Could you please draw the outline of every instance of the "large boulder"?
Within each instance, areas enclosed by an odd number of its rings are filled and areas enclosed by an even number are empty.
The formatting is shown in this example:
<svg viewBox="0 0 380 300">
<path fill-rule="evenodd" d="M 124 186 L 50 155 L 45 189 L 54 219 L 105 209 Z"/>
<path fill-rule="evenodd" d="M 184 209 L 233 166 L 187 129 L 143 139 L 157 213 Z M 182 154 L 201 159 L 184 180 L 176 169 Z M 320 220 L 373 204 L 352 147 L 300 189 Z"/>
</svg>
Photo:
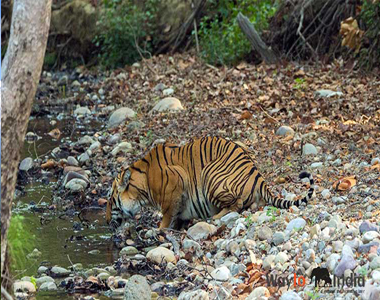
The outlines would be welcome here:
<svg viewBox="0 0 380 300">
<path fill-rule="evenodd" d="M 168 262 L 175 263 L 176 263 L 176 259 L 174 254 L 173 251 L 170 250 L 164 247 L 158 247 L 156 248 L 151 250 L 146 254 L 147 259 L 158 264 L 165 262 L 170 263 Z"/>
</svg>

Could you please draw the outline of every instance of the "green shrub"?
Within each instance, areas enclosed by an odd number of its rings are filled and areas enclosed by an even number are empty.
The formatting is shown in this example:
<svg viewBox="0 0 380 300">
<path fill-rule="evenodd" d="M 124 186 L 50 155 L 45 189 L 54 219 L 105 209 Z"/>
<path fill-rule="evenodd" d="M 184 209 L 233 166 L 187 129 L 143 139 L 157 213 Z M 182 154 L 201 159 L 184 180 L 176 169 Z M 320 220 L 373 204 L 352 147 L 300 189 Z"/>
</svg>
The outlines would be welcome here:
<svg viewBox="0 0 380 300">
<path fill-rule="evenodd" d="M 365 0 L 363 3 L 359 17 L 361 23 L 360 27 L 364 29 L 363 44 L 359 53 L 359 65 L 364 68 L 369 70 L 376 66 L 380 65 L 380 34 L 379 36 L 380 28 L 380 1 Z"/>
<path fill-rule="evenodd" d="M 208 63 L 215 65 L 234 65 L 240 61 L 251 52 L 251 46 L 249 42 L 238 26 L 236 18 L 240 11 L 249 18 L 259 32 L 267 28 L 269 18 L 274 15 L 276 8 L 276 4 L 271 0 L 245 0 L 239 1 L 223 0 L 221 1 L 212 1 L 211 8 L 216 11 L 212 17 L 208 15 L 202 18 L 200 23 L 198 32 L 202 58 Z"/>
<path fill-rule="evenodd" d="M 95 38 L 95 43 L 100 49 L 100 61 L 104 66 L 113 68 L 116 67 L 122 67 L 127 64 L 131 64 L 141 59 L 141 56 L 146 57 L 151 51 L 154 40 L 151 39 L 150 35 L 153 31 L 155 18 L 156 14 L 157 0 L 150 0 L 144 1 L 144 7 L 136 6 L 132 0 L 104 0 L 99 22 L 99 32 Z"/>
</svg>

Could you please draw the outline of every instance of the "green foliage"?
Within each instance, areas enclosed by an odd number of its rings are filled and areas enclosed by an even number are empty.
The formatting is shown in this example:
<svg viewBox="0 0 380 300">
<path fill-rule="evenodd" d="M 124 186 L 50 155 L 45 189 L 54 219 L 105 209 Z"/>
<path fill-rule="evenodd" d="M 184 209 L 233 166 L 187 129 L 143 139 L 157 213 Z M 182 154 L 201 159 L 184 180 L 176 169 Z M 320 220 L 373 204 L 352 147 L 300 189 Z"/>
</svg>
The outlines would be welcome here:
<svg viewBox="0 0 380 300">
<path fill-rule="evenodd" d="M 153 32 L 157 11 L 157 6 L 158 0 L 150 0 L 144 1 L 144 7 L 136 6 L 132 0 L 103 0 L 104 9 L 102 11 L 99 22 L 99 33 L 95 38 L 94 42 L 100 49 L 100 61 L 104 66 L 112 68 L 125 66 L 127 64 L 131 64 L 141 59 L 141 56 L 147 56 L 152 49 L 154 41 L 150 36 Z"/>
<path fill-rule="evenodd" d="M 51 53 L 46 52 L 45 54 L 44 61 L 44 66 L 48 68 L 49 69 L 51 69 L 54 65 L 57 59 L 57 56 L 55 52 L 49 52 Z"/>
<path fill-rule="evenodd" d="M 297 78 L 294 80 L 295 82 L 294 88 L 299 89 L 299 90 L 305 88 L 307 85 L 304 78 Z"/>
<path fill-rule="evenodd" d="M 268 207 L 266 214 L 266 215 L 271 217 L 270 222 L 274 222 L 275 221 L 278 209 L 279 208 L 273 207 Z"/>
<path fill-rule="evenodd" d="M 8 234 L 8 245 L 9 249 L 10 257 L 12 261 L 11 265 L 13 269 L 18 270 L 23 269 L 28 263 L 27 254 L 32 251 L 34 247 L 33 247 L 35 236 L 30 235 L 25 221 L 25 217 L 17 214 L 13 214 L 10 223 Z"/>
<path fill-rule="evenodd" d="M 363 3 L 360 15 L 361 27 L 362 29 L 363 25 L 365 31 L 363 40 L 364 44 L 361 49 L 359 54 L 360 66 L 367 69 L 371 69 L 376 66 L 380 65 L 380 34 L 379 36 L 380 28 L 380 1 L 365 0 Z"/>
<path fill-rule="evenodd" d="M 248 228 L 253 224 L 252 215 L 251 213 L 250 215 L 245 218 L 245 221 L 248 227 Z"/>
<path fill-rule="evenodd" d="M 236 18 L 240 11 L 249 18 L 259 32 L 267 28 L 269 18 L 275 14 L 276 6 L 272 0 L 245 0 L 239 1 L 223 0 L 221 1 L 212 1 L 211 7 L 217 12 L 212 16 L 207 16 L 203 17 L 199 25 L 198 31 L 202 58 L 208 63 L 216 65 L 235 65 L 251 52 L 251 46 L 248 40 L 242 32 L 238 25 Z"/>
</svg>

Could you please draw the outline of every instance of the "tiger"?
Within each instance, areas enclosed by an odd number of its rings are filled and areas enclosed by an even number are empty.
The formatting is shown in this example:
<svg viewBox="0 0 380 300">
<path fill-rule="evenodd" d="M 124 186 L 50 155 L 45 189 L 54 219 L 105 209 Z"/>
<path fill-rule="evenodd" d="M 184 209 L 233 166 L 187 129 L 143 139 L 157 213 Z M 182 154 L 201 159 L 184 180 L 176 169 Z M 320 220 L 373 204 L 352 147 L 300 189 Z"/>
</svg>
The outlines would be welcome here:
<svg viewBox="0 0 380 300">
<path fill-rule="evenodd" d="M 304 171 L 299 174 L 300 179 L 307 178 L 310 186 L 306 196 L 297 200 L 287 200 L 273 195 L 262 176 L 256 167 L 254 161 L 246 149 L 239 144 L 221 137 L 205 137 L 196 139 L 182 146 L 166 143 L 155 146 L 146 156 L 130 165 L 119 173 L 113 182 L 106 208 L 106 221 L 114 228 L 119 227 L 125 219 L 133 218 L 144 207 L 152 207 L 162 211 L 162 220 L 158 229 L 171 228 L 178 228 L 179 224 L 194 219 L 219 219 L 230 212 L 240 212 L 263 200 L 266 204 L 279 208 L 288 208 L 294 205 L 298 207 L 302 204 L 306 205 L 313 195 L 315 187 L 312 175 Z"/>
</svg>

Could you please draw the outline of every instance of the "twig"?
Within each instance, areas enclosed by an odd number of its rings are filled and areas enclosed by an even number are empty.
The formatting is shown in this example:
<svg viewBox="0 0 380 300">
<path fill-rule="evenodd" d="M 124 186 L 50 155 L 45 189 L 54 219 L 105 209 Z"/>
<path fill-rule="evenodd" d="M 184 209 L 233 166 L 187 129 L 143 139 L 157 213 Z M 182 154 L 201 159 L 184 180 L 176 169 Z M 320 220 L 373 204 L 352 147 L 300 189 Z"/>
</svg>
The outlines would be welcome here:
<svg viewBox="0 0 380 300">
<path fill-rule="evenodd" d="M 5 288 L 1 285 L 1 295 L 4 296 L 5 299 L 8 300 L 13 300 L 12 296 L 7 292 Z"/>
<path fill-rule="evenodd" d="M 258 106 L 264 113 L 267 117 L 271 119 L 277 123 L 280 122 L 274 118 L 267 113 L 262 107 L 263 106 L 259 105 Z"/>
<path fill-rule="evenodd" d="M 310 0 L 304 5 L 302 5 L 301 12 L 300 20 L 299 25 L 297 31 L 297 33 L 301 38 L 304 42 L 309 48 L 315 56 L 317 58 L 318 56 L 316 52 L 311 45 L 307 42 L 305 38 L 301 32 L 302 27 L 303 23 L 304 15 L 304 9 L 308 7 L 311 3 L 312 0 Z"/>
<path fill-rule="evenodd" d="M 196 48 L 198 54 L 200 53 L 199 44 L 198 38 L 197 27 L 196 20 L 194 17 L 194 30 L 195 34 Z"/>
<path fill-rule="evenodd" d="M 74 265 L 71 260 L 69 256 L 69 254 L 67 254 L 67 257 L 72 267 L 74 272 L 76 273 L 74 274 L 78 274 L 78 273 L 75 268 Z"/>
</svg>

